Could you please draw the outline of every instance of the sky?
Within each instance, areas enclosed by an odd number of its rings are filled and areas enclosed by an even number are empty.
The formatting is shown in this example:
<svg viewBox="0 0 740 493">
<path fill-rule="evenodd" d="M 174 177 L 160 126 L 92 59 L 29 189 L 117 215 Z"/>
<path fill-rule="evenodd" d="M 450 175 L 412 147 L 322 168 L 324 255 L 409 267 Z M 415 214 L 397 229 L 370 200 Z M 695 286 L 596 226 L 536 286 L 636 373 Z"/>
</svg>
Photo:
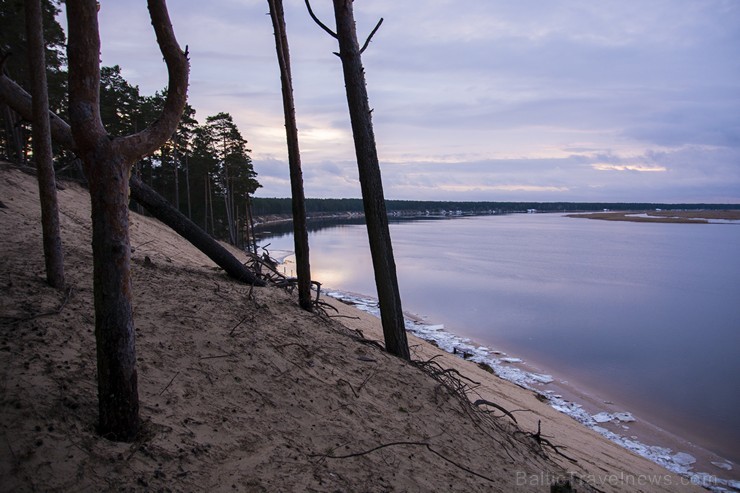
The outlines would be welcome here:
<svg viewBox="0 0 740 493">
<path fill-rule="evenodd" d="M 740 9 L 739 0 L 425 0 L 358 0 L 353 2 L 359 38 L 363 41 L 381 17 L 385 20 L 363 56 L 386 199 L 418 200 L 567 201 L 695 203 L 740 203 Z M 200 121 L 223 110 L 231 113 L 248 143 L 260 184 L 259 197 L 288 197 L 290 192 L 282 103 L 273 32 L 266 0 L 171 0 L 167 3 L 179 43 L 189 48 L 191 64 L 189 99 Z M 306 197 L 361 197 L 341 67 L 336 42 L 309 18 L 303 0 L 284 0 Z M 124 77 L 148 96 L 167 85 L 166 68 L 157 47 L 144 0 L 101 0 L 100 18 L 103 65 L 121 65 Z M 335 24 L 330 0 L 312 0 L 313 11 L 331 28 Z"/>
</svg>

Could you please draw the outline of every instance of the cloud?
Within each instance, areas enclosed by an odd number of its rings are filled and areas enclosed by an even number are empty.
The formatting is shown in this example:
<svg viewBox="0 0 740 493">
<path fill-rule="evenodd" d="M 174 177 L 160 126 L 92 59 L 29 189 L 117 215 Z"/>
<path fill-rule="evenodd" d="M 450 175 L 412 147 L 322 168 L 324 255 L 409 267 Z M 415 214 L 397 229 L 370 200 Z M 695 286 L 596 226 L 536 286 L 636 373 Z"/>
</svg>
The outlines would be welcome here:
<svg viewBox="0 0 740 493">
<path fill-rule="evenodd" d="M 595 169 L 601 171 L 624 171 L 647 172 L 665 172 L 669 170 L 663 166 L 659 166 L 641 165 L 640 164 L 634 165 L 619 165 L 600 163 L 590 165 Z"/>
<path fill-rule="evenodd" d="M 454 0 L 428 0 L 421 9 L 417 2 L 379 1 L 355 3 L 358 36 L 363 40 L 381 16 L 386 20 L 363 57 L 386 193 L 394 198 L 497 200 L 568 200 L 705 201 L 740 202 L 740 59 L 735 51 L 740 42 L 740 3 L 733 0 L 618 0 L 486 1 L 461 4 Z M 272 29 L 264 0 L 216 0 L 209 2 L 182 0 L 169 4 L 173 25 L 182 45 L 188 44 L 192 55 L 190 98 L 199 119 L 222 110 L 231 112 L 253 150 L 255 166 L 265 187 L 261 196 L 289 194 L 281 97 Z M 302 0 L 284 0 L 307 196 L 359 196 L 359 187 L 340 60 L 332 54 L 338 44 L 308 18 Z M 122 65 L 126 77 L 147 95 L 166 85 L 166 72 L 143 4 L 133 0 L 104 3 L 101 12 L 102 63 Z M 313 2 L 316 13 L 331 27 L 334 21 L 330 2 Z"/>
</svg>

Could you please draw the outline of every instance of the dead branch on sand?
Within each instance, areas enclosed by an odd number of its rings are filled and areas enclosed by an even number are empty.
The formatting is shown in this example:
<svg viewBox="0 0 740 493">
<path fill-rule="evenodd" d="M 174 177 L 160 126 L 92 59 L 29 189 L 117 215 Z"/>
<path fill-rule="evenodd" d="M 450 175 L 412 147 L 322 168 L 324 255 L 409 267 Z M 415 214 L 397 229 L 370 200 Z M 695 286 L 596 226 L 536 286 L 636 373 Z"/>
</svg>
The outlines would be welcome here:
<svg viewBox="0 0 740 493">
<path fill-rule="evenodd" d="M 332 459 L 344 459 L 362 456 L 385 448 L 397 446 L 411 446 L 424 447 L 430 452 L 446 462 L 463 471 L 490 482 L 495 483 L 494 479 L 474 471 L 467 467 L 454 461 L 432 447 L 429 443 L 425 442 L 398 441 L 383 444 L 364 451 L 343 455 L 319 454 L 311 454 L 308 456 L 313 458 L 317 457 L 321 460 Z"/>
<path fill-rule="evenodd" d="M 10 320 L 9 324 L 12 325 L 19 323 L 28 321 L 43 317 L 57 315 L 63 310 L 70 298 L 73 291 L 73 287 L 68 287 L 65 291 L 65 295 L 61 303 L 56 309 L 49 311 L 37 314 L 32 315 L 27 317 L 8 317 Z"/>
</svg>

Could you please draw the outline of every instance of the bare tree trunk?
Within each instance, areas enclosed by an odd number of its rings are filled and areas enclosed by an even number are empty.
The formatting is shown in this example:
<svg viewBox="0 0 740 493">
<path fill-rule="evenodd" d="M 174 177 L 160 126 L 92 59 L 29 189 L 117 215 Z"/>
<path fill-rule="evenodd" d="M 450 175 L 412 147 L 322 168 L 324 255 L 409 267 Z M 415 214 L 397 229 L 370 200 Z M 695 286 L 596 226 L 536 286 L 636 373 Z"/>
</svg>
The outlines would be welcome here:
<svg viewBox="0 0 740 493">
<path fill-rule="evenodd" d="M 54 172 L 47 83 L 45 60 L 45 50 L 41 4 L 41 0 L 25 0 L 25 7 L 29 65 L 33 99 L 33 152 L 36 163 L 42 219 L 43 243 L 47 280 L 52 287 L 63 288 L 65 284 L 62 244 L 61 240 L 55 176 Z"/>
<path fill-rule="evenodd" d="M 224 198 L 228 232 L 229 236 L 230 244 L 236 245 L 236 235 L 234 217 L 234 210 L 233 205 L 234 201 L 233 194 L 233 180 L 230 179 L 226 166 L 224 164 L 225 180 L 225 189 Z"/>
<path fill-rule="evenodd" d="M 213 204 L 212 185 L 210 178 L 211 177 L 207 177 L 208 197 L 209 208 L 210 212 L 211 234 L 215 236 L 215 229 L 214 208 Z"/>
<path fill-rule="evenodd" d="M 243 245 L 243 236 L 242 230 L 240 226 L 240 222 L 239 211 L 237 207 L 234 208 L 235 213 L 235 217 L 236 235 L 237 240 L 236 244 L 237 248 L 241 248 Z"/>
<path fill-rule="evenodd" d="M 253 234 L 251 225 L 250 202 L 250 198 L 248 194 L 245 201 L 245 250 L 249 252 L 252 250 Z"/>
<path fill-rule="evenodd" d="M 204 230 L 208 233 L 208 209 L 209 187 L 209 179 L 206 175 L 204 185 Z"/>
<path fill-rule="evenodd" d="M 310 312 L 313 308 L 311 297 L 311 277 L 309 257 L 309 248 L 304 191 L 293 93 L 289 51 L 282 0 L 268 0 L 274 31 L 277 55 L 280 71 L 289 160 L 294 236 L 294 243 L 298 284 L 299 305 L 305 310 Z"/>
<path fill-rule="evenodd" d="M 69 109 L 72 133 L 89 183 L 92 209 L 95 316 L 98 372 L 99 433 L 117 441 L 131 441 L 137 436 L 139 425 L 139 412 L 131 280 L 128 205 L 129 180 L 133 164 L 140 158 L 156 150 L 172 135 L 181 117 L 186 100 L 189 64 L 187 58 L 177 44 L 164 0 L 148 0 L 149 11 L 159 46 L 167 64 L 169 75 L 168 92 L 163 111 L 154 124 L 138 133 L 111 139 L 104 127 L 100 115 L 100 42 L 97 15 L 98 3 L 94 0 L 67 0 L 69 80 Z"/>
<path fill-rule="evenodd" d="M 357 160 L 371 253 L 373 263 L 385 341 L 387 351 L 395 355 L 408 360 L 410 356 L 407 339 L 388 222 L 379 164 L 368 99 L 366 84 L 359 46 L 357 39 L 352 4 L 353 0 L 333 0 L 337 27 L 337 37 L 339 44 Z"/>
<path fill-rule="evenodd" d="M 185 169 L 186 187 L 188 218 L 192 220 L 191 198 L 190 183 L 189 168 L 188 157 L 186 153 L 184 156 Z"/>
<path fill-rule="evenodd" d="M 9 161 L 17 163 L 22 162 L 23 151 L 22 147 L 20 125 L 21 120 L 15 112 L 7 105 L 3 105 L 3 118 L 5 122 L 6 140 L 6 156 Z"/>
<path fill-rule="evenodd" d="M 177 133 L 175 133 L 173 137 L 174 141 L 173 152 L 174 161 L 173 165 L 174 179 L 174 189 L 175 194 L 174 201 L 174 207 L 178 210 L 180 210 L 179 180 L 178 154 L 177 139 Z"/>
<path fill-rule="evenodd" d="M 255 232 L 255 226 L 252 200 L 251 196 L 247 196 L 247 207 L 249 219 L 249 227 L 251 231 L 252 241 L 252 250 L 255 255 L 257 255 L 257 240 Z"/>
</svg>

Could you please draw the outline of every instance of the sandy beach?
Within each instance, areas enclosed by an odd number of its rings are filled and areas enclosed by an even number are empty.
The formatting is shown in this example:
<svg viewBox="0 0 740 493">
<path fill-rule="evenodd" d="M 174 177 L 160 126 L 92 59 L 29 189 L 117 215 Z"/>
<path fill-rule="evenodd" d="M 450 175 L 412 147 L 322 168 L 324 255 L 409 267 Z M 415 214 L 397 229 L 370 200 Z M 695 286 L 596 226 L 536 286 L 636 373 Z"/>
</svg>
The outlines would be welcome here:
<svg viewBox="0 0 740 493">
<path fill-rule="evenodd" d="M 90 208 L 87 192 L 77 184 L 64 182 L 59 193 L 68 289 L 60 292 L 45 285 L 37 191 L 34 177 L 4 165 L 0 170 L 0 412 L 0 491 L 544 491 L 555 481 L 569 479 L 578 491 L 690 492 L 707 490 L 619 446 L 548 405 L 538 394 L 496 377 L 483 368 L 411 335 L 412 364 L 388 355 L 377 346 L 383 335 L 378 318 L 325 296 L 326 314 L 301 312 L 294 295 L 273 287 L 251 289 L 230 279 L 194 247 L 155 220 L 131 213 L 131 233 L 140 400 L 144 430 L 134 444 L 112 443 L 94 433 L 97 412 L 93 326 Z M 712 486 L 712 478 L 704 478 L 703 486 Z"/>
<path fill-rule="evenodd" d="M 740 221 L 740 210 L 706 210 L 684 211 L 670 211 L 655 210 L 651 211 L 616 211 L 587 213 L 569 214 L 568 217 L 613 221 L 645 222 L 656 223 L 704 224 L 722 222 L 736 222 Z"/>
</svg>

